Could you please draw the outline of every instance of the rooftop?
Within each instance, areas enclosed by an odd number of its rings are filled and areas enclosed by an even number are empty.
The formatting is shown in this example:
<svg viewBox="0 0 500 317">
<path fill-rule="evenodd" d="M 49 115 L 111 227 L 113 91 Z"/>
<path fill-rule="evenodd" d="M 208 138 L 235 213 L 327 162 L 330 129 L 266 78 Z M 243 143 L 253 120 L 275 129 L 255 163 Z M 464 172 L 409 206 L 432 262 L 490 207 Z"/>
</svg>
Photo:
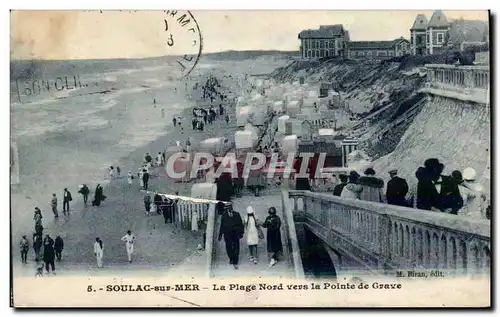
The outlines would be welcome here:
<svg viewBox="0 0 500 317">
<path fill-rule="evenodd" d="M 423 14 L 418 14 L 410 30 L 426 30 L 428 22 L 427 17 Z"/>
<path fill-rule="evenodd" d="M 398 39 L 390 41 L 352 41 L 348 43 L 348 48 L 353 49 L 393 49 L 396 44 L 400 41 L 404 40 L 408 41 L 406 39 L 402 38 L 398 38 Z"/>
<path fill-rule="evenodd" d="M 449 25 L 449 23 L 443 11 L 439 10 L 438 10 L 433 13 L 431 18 L 428 24 L 428 27 L 436 28 L 437 27 L 448 27 Z"/>
<path fill-rule="evenodd" d="M 310 29 L 301 31 L 298 35 L 299 39 L 306 38 L 331 38 L 343 36 L 345 31 L 342 24 L 337 24 L 335 25 L 323 25 L 319 27 L 321 28 L 314 30 Z"/>
</svg>

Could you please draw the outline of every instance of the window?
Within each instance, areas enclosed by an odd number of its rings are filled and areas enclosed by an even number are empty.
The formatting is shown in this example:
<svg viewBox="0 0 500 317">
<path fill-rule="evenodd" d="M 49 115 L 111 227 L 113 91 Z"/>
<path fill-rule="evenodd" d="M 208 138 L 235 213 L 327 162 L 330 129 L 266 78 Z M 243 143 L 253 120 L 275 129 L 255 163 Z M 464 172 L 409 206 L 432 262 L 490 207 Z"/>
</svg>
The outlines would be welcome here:
<svg viewBox="0 0 500 317">
<path fill-rule="evenodd" d="M 309 47 L 307 39 L 305 42 L 304 40 L 304 48 L 306 49 L 310 48 Z"/>
<path fill-rule="evenodd" d="M 335 41 L 334 40 L 330 40 L 329 43 L 329 48 L 335 48 Z"/>
<path fill-rule="evenodd" d="M 312 53 L 312 58 L 315 58 L 316 56 L 315 52 L 317 52 L 313 50 Z"/>
<path fill-rule="evenodd" d="M 368 56 L 372 56 L 372 51 L 369 51 L 365 54 Z"/>
<path fill-rule="evenodd" d="M 312 56 L 311 50 L 309 50 L 307 51 L 307 55 L 310 59 Z"/>
<path fill-rule="evenodd" d="M 318 48 L 324 49 L 325 47 L 325 42 L 326 41 L 322 40 L 320 42 L 320 47 Z"/>
<path fill-rule="evenodd" d="M 320 52 L 320 58 L 323 58 L 324 57 L 324 53 L 325 53 L 324 49 L 321 49 Z"/>
<path fill-rule="evenodd" d="M 430 38 L 429 34 L 426 34 L 426 43 L 429 43 L 430 42 Z"/>
<path fill-rule="evenodd" d="M 364 52 L 360 51 L 356 53 L 358 54 L 356 55 L 360 56 L 364 56 L 365 55 Z"/>
<path fill-rule="evenodd" d="M 316 57 L 319 58 L 320 56 L 320 51 L 318 50 L 316 50 Z"/>
<path fill-rule="evenodd" d="M 320 44 L 318 43 L 321 41 L 316 40 L 315 43 L 316 47 L 315 45 L 315 48 L 320 48 Z"/>
<path fill-rule="evenodd" d="M 437 44 L 443 44 L 444 40 L 444 34 L 442 33 L 437 33 Z"/>
<path fill-rule="evenodd" d="M 378 51 L 377 54 L 377 56 L 387 56 L 387 52 L 385 51 Z"/>
<path fill-rule="evenodd" d="M 389 51 L 388 54 L 388 56 L 394 56 L 394 52 L 393 51 Z"/>
</svg>

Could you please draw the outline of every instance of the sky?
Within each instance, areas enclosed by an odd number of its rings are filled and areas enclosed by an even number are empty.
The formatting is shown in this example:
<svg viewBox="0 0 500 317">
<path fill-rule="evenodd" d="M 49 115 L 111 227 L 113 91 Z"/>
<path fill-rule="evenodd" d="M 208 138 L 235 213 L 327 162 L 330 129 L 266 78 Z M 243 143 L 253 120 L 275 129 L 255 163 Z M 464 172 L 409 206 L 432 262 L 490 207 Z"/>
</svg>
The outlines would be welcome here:
<svg viewBox="0 0 500 317">
<path fill-rule="evenodd" d="M 188 44 L 193 43 L 194 35 L 169 20 L 169 31 L 165 32 L 165 11 L 139 11 L 135 12 L 121 11 L 30 11 L 11 11 L 11 59 L 52 59 L 56 60 L 81 59 L 138 58 L 171 55 L 191 54 L 193 49 Z M 342 24 L 348 29 L 352 41 L 383 40 L 391 40 L 402 36 L 409 39 L 409 31 L 417 14 L 424 13 L 429 19 L 433 11 L 303 11 L 191 11 L 196 19 L 203 38 L 203 52 L 215 52 L 229 50 L 298 50 L 299 45 L 298 34 L 301 30 L 317 28 L 321 25 Z M 488 21 L 488 11 L 444 11 L 448 19 L 476 19 Z M 170 33 L 174 36 L 175 45 L 167 46 Z M 177 17 L 183 12 L 179 11 Z"/>
</svg>

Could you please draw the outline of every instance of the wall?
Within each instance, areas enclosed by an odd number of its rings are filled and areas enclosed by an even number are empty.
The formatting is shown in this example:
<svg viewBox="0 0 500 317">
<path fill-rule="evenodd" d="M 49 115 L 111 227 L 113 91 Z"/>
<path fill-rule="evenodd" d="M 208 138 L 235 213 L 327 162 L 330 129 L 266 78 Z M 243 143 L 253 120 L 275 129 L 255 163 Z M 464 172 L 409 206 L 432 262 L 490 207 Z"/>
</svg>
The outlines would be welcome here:
<svg viewBox="0 0 500 317">
<path fill-rule="evenodd" d="M 354 49 L 350 48 L 349 50 L 348 48 L 348 57 L 351 59 L 367 59 L 378 60 L 391 58 L 395 56 L 395 51 L 393 50 L 366 50 L 368 49 L 358 50 Z M 386 54 L 384 55 L 377 55 L 379 54 Z M 364 55 L 359 55 L 362 54 Z"/>
</svg>

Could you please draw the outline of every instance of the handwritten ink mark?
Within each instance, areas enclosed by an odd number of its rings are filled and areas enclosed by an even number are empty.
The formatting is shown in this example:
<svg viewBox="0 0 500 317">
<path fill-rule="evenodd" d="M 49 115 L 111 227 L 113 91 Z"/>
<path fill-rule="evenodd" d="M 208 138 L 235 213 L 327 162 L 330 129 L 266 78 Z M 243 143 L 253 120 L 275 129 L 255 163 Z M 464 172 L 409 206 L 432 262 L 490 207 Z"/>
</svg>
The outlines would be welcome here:
<svg viewBox="0 0 500 317">
<path fill-rule="evenodd" d="M 168 22 L 165 18 L 164 23 L 165 21 L 165 31 L 168 31 Z"/>
<path fill-rule="evenodd" d="M 174 42 L 172 34 L 170 34 L 169 39 L 168 37 L 167 43 L 170 47 L 174 45 Z"/>
</svg>

